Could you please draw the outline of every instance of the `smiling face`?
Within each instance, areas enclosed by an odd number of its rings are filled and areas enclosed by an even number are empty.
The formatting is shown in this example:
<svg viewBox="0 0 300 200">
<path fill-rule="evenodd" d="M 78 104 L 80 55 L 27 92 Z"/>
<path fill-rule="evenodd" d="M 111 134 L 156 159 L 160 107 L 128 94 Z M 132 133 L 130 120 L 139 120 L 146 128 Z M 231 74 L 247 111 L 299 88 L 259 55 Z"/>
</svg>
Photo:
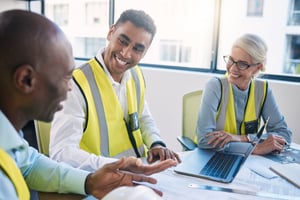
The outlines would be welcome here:
<svg viewBox="0 0 300 200">
<path fill-rule="evenodd" d="M 71 90 L 71 86 L 70 81 L 72 77 L 72 72 L 75 66 L 73 58 L 70 44 L 66 41 L 60 41 L 55 44 L 50 51 L 48 59 L 45 59 L 45 63 L 41 63 L 42 67 L 37 67 L 36 72 L 36 87 L 33 94 L 36 104 L 34 108 L 34 112 L 35 114 L 34 118 L 40 120 L 44 121 L 49 122 L 53 119 L 55 112 L 56 112 L 62 109 L 61 102 L 67 98 L 67 92 Z"/>
<path fill-rule="evenodd" d="M 112 26 L 109 31 L 107 38 L 109 43 L 103 55 L 105 64 L 112 76 L 115 81 L 120 82 L 122 78 L 125 71 L 130 68 L 138 64 L 142 58 L 143 58 L 147 51 L 150 46 L 152 39 L 152 35 L 143 28 L 136 27 L 134 24 L 129 21 L 124 22 L 126 23 L 122 23 L 116 26 Z"/>
<path fill-rule="evenodd" d="M 228 75 L 228 81 L 232 84 L 236 85 L 239 89 L 244 90 L 247 88 L 249 83 L 255 74 L 261 69 L 262 65 L 260 64 L 251 66 L 248 68 L 244 70 L 240 70 L 235 63 L 231 66 L 227 65 L 226 67 Z M 251 56 L 242 49 L 238 47 L 233 47 L 230 55 L 235 62 L 241 61 L 250 64 L 254 64 L 252 60 Z"/>
<path fill-rule="evenodd" d="M 29 120 L 35 119 L 50 122 L 53 118 L 55 112 L 62 109 L 61 102 L 66 99 L 67 93 L 71 88 L 69 82 L 72 76 L 72 72 L 75 66 L 71 46 L 65 35 L 60 28 L 47 18 L 41 15 L 23 10 L 9 10 L 0 13 L 0 91 L 3 95 L 0 99 L 0 109 L 18 131 L 22 129 Z"/>
</svg>

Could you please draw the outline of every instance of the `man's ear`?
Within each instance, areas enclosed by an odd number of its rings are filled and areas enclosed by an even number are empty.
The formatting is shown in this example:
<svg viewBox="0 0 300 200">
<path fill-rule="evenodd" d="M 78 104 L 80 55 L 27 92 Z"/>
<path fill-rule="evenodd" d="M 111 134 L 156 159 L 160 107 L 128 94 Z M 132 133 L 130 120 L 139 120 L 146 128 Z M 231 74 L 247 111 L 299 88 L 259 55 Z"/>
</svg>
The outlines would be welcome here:
<svg viewBox="0 0 300 200">
<path fill-rule="evenodd" d="M 28 93 L 32 92 L 35 86 L 36 78 L 35 73 L 36 73 L 34 69 L 31 65 L 25 64 L 23 65 L 18 66 L 14 72 L 14 76 L 13 76 L 16 87 L 23 93 Z"/>
<path fill-rule="evenodd" d="M 112 35 L 116 28 L 115 25 L 112 25 L 109 30 L 108 35 L 107 33 L 107 38 L 106 38 L 109 42 L 110 40 Z"/>
</svg>

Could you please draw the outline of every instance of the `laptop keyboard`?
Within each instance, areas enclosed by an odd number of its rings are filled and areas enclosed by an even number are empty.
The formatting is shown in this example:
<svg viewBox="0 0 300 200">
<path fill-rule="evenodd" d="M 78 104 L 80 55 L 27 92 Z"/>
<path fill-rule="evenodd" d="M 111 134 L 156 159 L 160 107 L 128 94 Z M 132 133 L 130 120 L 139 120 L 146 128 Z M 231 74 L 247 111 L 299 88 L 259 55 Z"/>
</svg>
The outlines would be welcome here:
<svg viewBox="0 0 300 200">
<path fill-rule="evenodd" d="M 221 152 L 216 152 L 202 169 L 200 172 L 200 174 L 224 179 L 225 178 L 227 177 L 230 171 L 230 170 L 237 161 L 238 165 L 240 164 L 242 160 L 242 156 L 237 155 L 225 154 Z"/>
</svg>

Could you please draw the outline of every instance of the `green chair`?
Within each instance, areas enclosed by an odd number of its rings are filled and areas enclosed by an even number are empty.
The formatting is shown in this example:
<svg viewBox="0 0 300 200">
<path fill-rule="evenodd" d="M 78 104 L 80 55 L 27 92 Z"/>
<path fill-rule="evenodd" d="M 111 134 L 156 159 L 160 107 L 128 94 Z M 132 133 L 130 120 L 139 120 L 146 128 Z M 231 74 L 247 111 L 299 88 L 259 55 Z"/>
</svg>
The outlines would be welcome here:
<svg viewBox="0 0 300 200">
<path fill-rule="evenodd" d="M 35 129 L 37 140 L 39 151 L 41 153 L 47 156 L 49 156 L 49 151 L 50 133 L 51 123 L 41 122 L 43 121 L 34 120 Z"/>
<path fill-rule="evenodd" d="M 182 135 L 177 137 L 178 142 L 179 141 L 183 148 L 183 150 L 187 151 L 195 149 L 197 147 L 196 140 L 196 126 L 198 118 L 198 114 L 200 106 L 202 94 L 203 90 L 198 90 L 196 91 L 190 92 L 184 95 L 183 97 L 182 118 Z"/>
</svg>

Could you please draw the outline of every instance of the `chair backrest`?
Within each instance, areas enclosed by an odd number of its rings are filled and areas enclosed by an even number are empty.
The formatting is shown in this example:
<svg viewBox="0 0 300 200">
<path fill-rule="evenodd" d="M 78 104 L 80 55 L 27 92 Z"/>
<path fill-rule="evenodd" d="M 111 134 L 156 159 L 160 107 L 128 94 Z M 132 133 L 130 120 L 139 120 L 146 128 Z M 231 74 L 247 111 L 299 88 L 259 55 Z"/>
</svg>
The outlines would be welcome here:
<svg viewBox="0 0 300 200">
<path fill-rule="evenodd" d="M 34 120 L 35 129 L 37 140 L 39 151 L 39 152 L 48 156 L 49 156 L 49 151 L 50 133 L 51 123 L 41 122 L 43 121 Z"/>
<path fill-rule="evenodd" d="M 195 141 L 196 133 L 196 127 L 198 118 L 198 114 L 200 106 L 202 94 L 203 90 L 198 90 L 196 91 L 190 92 L 186 94 L 183 96 L 182 119 L 182 136 L 186 137 L 192 140 L 193 141 Z"/>
</svg>

